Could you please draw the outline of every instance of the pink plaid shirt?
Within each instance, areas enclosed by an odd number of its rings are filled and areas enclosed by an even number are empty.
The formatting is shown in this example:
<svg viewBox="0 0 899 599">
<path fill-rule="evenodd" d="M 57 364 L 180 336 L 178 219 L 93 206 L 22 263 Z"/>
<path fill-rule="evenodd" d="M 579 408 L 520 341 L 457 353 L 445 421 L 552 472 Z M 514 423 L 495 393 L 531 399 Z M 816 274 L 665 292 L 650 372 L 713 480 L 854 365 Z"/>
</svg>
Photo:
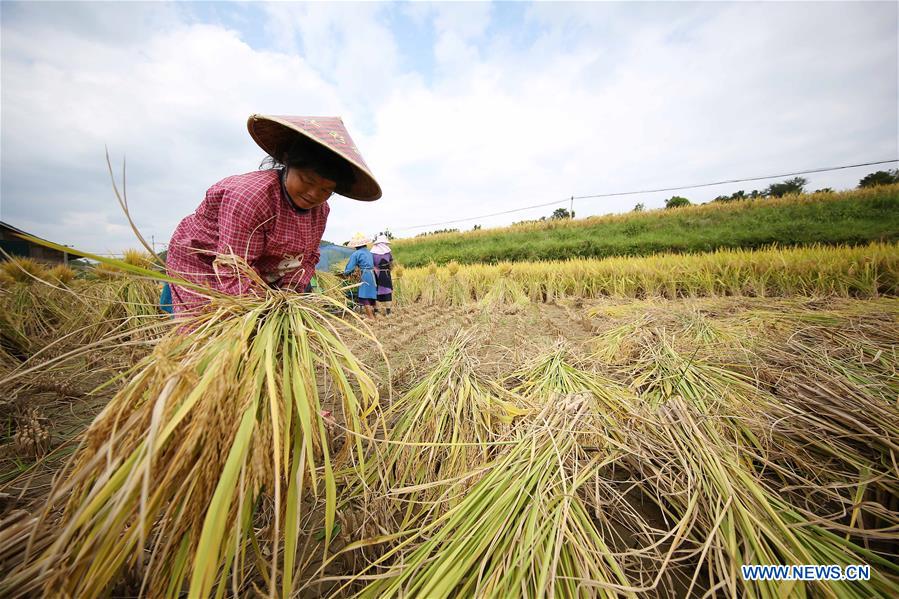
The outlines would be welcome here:
<svg viewBox="0 0 899 599">
<path fill-rule="evenodd" d="M 320 256 L 319 246 L 330 209 L 327 202 L 308 211 L 299 211 L 282 192 L 279 170 L 263 170 L 226 178 L 211 187 L 195 213 L 182 220 L 170 240 L 167 257 L 167 269 L 169 273 L 232 295 L 256 294 L 262 291 L 257 284 L 233 270 L 220 268 L 217 274 L 212 267 L 217 254 L 234 254 L 242 256 L 269 285 L 303 292 L 313 275 Z M 200 306 L 207 300 L 185 288 L 172 285 L 173 309 L 178 312 Z"/>
</svg>

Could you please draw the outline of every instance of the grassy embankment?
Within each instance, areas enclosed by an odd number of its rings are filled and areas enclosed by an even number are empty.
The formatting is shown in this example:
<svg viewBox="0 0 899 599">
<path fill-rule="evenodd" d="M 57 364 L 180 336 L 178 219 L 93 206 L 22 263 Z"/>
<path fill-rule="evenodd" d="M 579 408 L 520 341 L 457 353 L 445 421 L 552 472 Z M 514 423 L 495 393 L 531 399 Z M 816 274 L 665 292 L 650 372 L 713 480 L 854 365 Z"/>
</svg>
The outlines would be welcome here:
<svg viewBox="0 0 899 599">
<path fill-rule="evenodd" d="M 899 184 L 869 189 L 703 205 L 682 208 L 558 221 L 545 221 L 460 233 L 449 233 L 393 242 L 397 263 L 412 267 L 435 263 L 444 264 L 452 260 L 465 264 L 608 257 L 613 256 L 642 256 L 665 252 L 682 253 L 741 248 L 752 249 L 773 245 L 796 246 L 815 244 L 860 244 L 875 241 L 899 241 Z"/>
</svg>

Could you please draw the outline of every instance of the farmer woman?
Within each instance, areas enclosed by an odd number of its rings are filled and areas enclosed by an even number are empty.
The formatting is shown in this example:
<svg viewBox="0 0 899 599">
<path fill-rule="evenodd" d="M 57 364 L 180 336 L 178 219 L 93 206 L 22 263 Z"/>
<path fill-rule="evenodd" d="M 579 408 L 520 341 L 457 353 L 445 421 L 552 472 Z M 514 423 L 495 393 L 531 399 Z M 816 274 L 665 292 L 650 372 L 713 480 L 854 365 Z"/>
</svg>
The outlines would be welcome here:
<svg viewBox="0 0 899 599">
<path fill-rule="evenodd" d="M 380 233 L 375 239 L 371 252 L 373 256 L 374 266 L 374 272 L 377 285 L 377 304 L 375 308 L 375 313 L 377 313 L 377 306 L 383 304 L 388 315 L 391 313 L 392 293 L 392 281 L 390 269 L 392 262 L 392 257 L 391 250 L 389 246 L 389 239 L 384 233 Z"/>
<path fill-rule="evenodd" d="M 362 233 L 357 233 L 347 244 L 356 250 L 349 258 L 344 273 L 345 277 L 351 274 L 357 267 L 361 272 L 361 285 L 358 289 L 358 303 L 363 306 L 366 314 L 369 318 L 374 318 L 374 307 L 377 295 L 376 283 L 374 275 L 374 267 L 373 256 L 367 247 L 368 241 Z"/>
<path fill-rule="evenodd" d="M 340 119 L 336 117 L 316 117 L 251 115 L 247 125 L 250 135 L 268 155 L 269 168 L 226 178 L 212 186 L 195 212 L 181 221 L 170 241 L 167 257 L 167 269 L 170 274 L 229 295 L 261 294 L 265 289 L 231 261 L 216 258 L 234 254 L 243 259 L 267 286 L 303 292 L 309 283 L 319 259 L 319 246 L 329 214 L 328 199 L 335 193 L 361 201 L 376 200 L 381 197 L 381 189 L 366 165 Z M 203 292 L 176 285 L 171 285 L 172 307 L 176 313 L 201 307 L 209 300 Z"/>
</svg>

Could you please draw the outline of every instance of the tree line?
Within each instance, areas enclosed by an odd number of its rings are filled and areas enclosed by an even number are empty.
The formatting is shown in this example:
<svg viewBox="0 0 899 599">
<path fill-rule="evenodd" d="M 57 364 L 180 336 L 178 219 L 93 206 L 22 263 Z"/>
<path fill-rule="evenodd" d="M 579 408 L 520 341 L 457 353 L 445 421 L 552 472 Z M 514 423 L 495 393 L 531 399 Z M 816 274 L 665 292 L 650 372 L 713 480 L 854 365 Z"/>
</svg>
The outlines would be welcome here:
<svg viewBox="0 0 899 599">
<path fill-rule="evenodd" d="M 773 183 L 763 190 L 753 190 L 747 194 L 744 190 L 740 190 L 730 195 L 718 195 L 712 202 L 726 202 L 766 198 L 778 198 L 787 195 L 804 193 L 808 180 L 799 176 L 777 183 Z M 884 171 L 878 171 L 867 175 L 859 181 L 858 188 L 866 188 L 899 183 L 899 169 Z M 673 196 L 665 201 L 665 209 L 692 205 L 690 199 L 680 196 Z M 639 212 L 646 208 L 641 202 L 635 206 L 634 211 Z M 815 189 L 815 193 L 828 192 L 833 192 L 832 188 Z"/>
</svg>

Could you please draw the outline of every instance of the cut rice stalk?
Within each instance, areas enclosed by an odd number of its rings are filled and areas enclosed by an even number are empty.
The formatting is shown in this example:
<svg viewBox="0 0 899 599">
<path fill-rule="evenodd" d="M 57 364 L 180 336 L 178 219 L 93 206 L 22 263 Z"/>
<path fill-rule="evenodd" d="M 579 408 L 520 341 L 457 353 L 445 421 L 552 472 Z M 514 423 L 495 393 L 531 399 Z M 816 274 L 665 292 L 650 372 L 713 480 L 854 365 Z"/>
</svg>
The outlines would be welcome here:
<svg viewBox="0 0 899 599">
<path fill-rule="evenodd" d="M 327 379 L 342 410 L 345 430 L 366 436 L 365 418 L 377 405 L 377 387 L 337 335 L 327 298 L 272 291 L 266 298 L 241 298 L 240 302 L 215 300 L 208 311 L 166 336 L 89 428 L 65 475 L 55 486 L 44 517 L 34 532 L 54 525 L 50 511 L 61 504 L 66 507 L 55 542 L 20 567 L 0 586 L 1 593 L 11 593 L 38 573 L 47 578 L 44 593 L 94 597 L 105 592 L 127 567 L 142 570 L 146 594 L 177 597 L 188 579 L 191 596 L 206 597 L 229 586 L 232 576 L 246 584 L 265 579 L 273 594 L 281 571 L 284 596 L 290 594 L 298 528 L 297 498 L 308 488 L 317 494 L 324 487 L 326 549 L 335 520 L 336 493 L 334 469 L 354 450 L 361 459 L 363 449 L 358 434 L 336 457 L 330 454 L 318 382 Z M 263 524 L 270 533 L 264 552 L 272 557 L 267 567 L 258 551 L 253 526 Z M 246 560 L 247 552 L 256 552 L 256 559 Z"/>
<path fill-rule="evenodd" d="M 528 296 L 518 283 L 511 277 L 511 264 L 500 264 L 498 276 L 489 291 L 479 300 L 478 305 L 481 309 L 490 312 L 498 310 L 513 313 L 517 312 L 530 303 Z"/>
<path fill-rule="evenodd" d="M 591 457 L 582 446 L 597 446 L 597 427 L 590 420 L 590 399 L 585 394 L 547 404 L 534 421 L 524 423 L 512 437 L 515 441 L 452 509 L 424 526 L 416 536 L 400 544 L 381 559 L 394 558 L 396 563 L 360 592 L 359 597 L 428 597 L 433 599 L 462 596 L 493 597 L 606 597 L 631 596 L 633 589 L 620 563 L 609 549 L 578 496 L 578 490 L 605 461 L 615 459 L 607 448 Z"/>
<path fill-rule="evenodd" d="M 446 507 L 435 502 L 448 485 L 460 478 L 466 478 L 491 459 L 492 444 L 507 430 L 514 417 L 525 413 L 511 396 L 500 387 L 485 380 L 478 374 L 469 346 L 476 341 L 472 331 L 462 331 L 451 340 L 437 363 L 419 383 L 392 404 L 385 414 L 385 420 L 391 425 L 384 440 L 373 444 L 366 476 L 362 478 L 366 487 L 358 487 L 350 495 L 366 495 L 365 499 L 381 507 L 386 502 L 386 511 L 390 514 L 397 501 L 405 507 L 390 530 L 406 529 L 412 521 L 434 510 L 440 511 Z M 384 511 L 370 504 L 364 510 L 369 513 Z"/>
<path fill-rule="evenodd" d="M 558 394 L 590 393 L 595 400 L 600 417 L 605 419 L 610 429 L 621 429 L 626 419 L 632 414 L 636 398 L 630 391 L 616 382 L 602 376 L 595 372 L 588 372 L 578 367 L 578 363 L 564 343 L 558 342 L 548 351 L 538 356 L 522 368 L 510 375 L 508 382 L 514 385 L 512 391 L 534 401 L 546 401 Z"/>
<path fill-rule="evenodd" d="M 852 482 L 837 475 L 827 479 L 820 455 L 809 455 L 808 447 L 839 441 L 832 427 L 799 427 L 805 438 L 788 435 L 792 421 L 810 421 L 801 410 L 759 389 L 750 377 L 706 360 L 679 355 L 666 333 L 657 330 L 647 341 L 632 384 L 647 400 L 648 419 L 657 418 L 657 424 L 641 428 L 629 445 L 642 448 L 634 453 L 635 465 L 656 488 L 662 509 L 673 509 L 672 516 L 690 524 L 690 538 L 704 550 L 693 579 L 695 583 L 702 566 L 733 595 L 753 597 L 779 597 L 786 591 L 801 595 L 812 589 L 826 596 L 869 597 L 872 590 L 889 597 L 899 589 L 894 578 L 899 569 L 884 555 L 834 533 L 834 523 L 799 507 L 798 499 L 783 491 L 786 486 L 803 486 L 807 493 L 827 491 L 828 484 Z M 808 584 L 797 582 L 786 588 L 783 583 L 742 581 L 738 567 L 747 564 L 876 564 L 881 571 L 866 589 L 844 583 Z M 861 457 L 855 461 L 857 471 L 875 466 Z"/>
<path fill-rule="evenodd" d="M 811 521 L 786 501 L 749 467 L 740 446 L 732 444 L 722 432 L 720 422 L 709 418 L 694 405 L 679 397 L 671 397 L 658 409 L 659 425 L 640 433 L 643 444 L 637 460 L 664 500 L 682 520 L 691 523 L 689 534 L 698 547 L 704 547 L 693 582 L 704 567 L 732 596 L 778 598 L 787 595 L 804 596 L 810 592 L 827 597 L 846 597 L 895 596 L 899 589 L 896 578 L 899 568 L 885 557 L 838 536 L 816 522 Z M 828 581 L 820 583 L 760 581 L 743 581 L 739 567 L 746 564 L 836 564 L 843 567 L 853 564 L 872 564 L 872 579 L 865 588 L 851 582 Z"/>
</svg>

